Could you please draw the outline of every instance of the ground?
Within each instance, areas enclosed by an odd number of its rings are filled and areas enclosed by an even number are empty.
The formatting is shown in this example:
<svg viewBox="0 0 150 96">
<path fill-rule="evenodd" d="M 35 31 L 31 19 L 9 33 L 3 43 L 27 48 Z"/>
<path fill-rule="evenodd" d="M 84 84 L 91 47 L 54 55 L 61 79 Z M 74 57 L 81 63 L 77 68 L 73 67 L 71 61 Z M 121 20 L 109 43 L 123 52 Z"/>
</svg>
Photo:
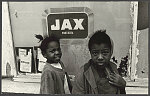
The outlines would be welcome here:
<svg viewBox="0 0 150 96">
<path fill-rule="evenodd" d="M 38 76 L 31 76 L 21 77 L 21 76 L 18 78 L 10 79 L 12 78 L 6 78 L 2 79 L 2 93 L 24 93 L 39 94 L 40 88 L 40 75 Z M 148 94 L 148 79 L 138 79 L 134 81 L 127 81 L 126 94 Z M 26 78 L 27 77 L 29 78 Z"/>
</svg>

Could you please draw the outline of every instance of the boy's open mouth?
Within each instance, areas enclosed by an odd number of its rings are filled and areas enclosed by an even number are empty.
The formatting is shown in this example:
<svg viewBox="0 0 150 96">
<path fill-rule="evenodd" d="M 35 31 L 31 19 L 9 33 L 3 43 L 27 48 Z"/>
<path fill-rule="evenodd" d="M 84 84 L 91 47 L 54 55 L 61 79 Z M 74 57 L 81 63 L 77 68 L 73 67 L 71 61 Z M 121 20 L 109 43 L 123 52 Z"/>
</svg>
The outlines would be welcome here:
<svg viewBox="0 0 150 96">
<path fill-rule="evenodd" d="M 97 62 L 98 65 L 104 65 L 104 62 Z"/>
<path fill-rule="evenodd" d="M 62 57 L 60 56 L 55 56 L 55 59 L 60 59 Z"/>
</svg>

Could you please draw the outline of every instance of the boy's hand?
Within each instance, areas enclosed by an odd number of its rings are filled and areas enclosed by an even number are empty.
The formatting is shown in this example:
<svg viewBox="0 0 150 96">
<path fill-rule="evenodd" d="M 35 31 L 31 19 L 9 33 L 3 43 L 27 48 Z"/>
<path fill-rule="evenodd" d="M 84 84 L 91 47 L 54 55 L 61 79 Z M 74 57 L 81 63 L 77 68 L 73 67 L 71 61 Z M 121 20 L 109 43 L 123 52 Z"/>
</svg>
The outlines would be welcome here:
<svg viewBox="0 0 150 96">
<path fill-rule="evenodd" d="M 125 87 L 126 86 L 126 82 L 120 75 L 115 72 L 114 73 L 110 73 L 108 77 L 108 78 L 110 81 L 108 82 L 119 87 Z"/>
</svg>

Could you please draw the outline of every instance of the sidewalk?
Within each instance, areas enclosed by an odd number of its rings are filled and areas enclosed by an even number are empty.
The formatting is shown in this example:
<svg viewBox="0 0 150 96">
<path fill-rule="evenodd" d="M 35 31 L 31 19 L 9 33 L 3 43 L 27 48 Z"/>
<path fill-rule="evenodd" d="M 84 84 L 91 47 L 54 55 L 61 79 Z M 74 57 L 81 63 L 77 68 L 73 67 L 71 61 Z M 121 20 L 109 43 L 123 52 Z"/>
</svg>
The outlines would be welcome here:
<svg viewBox="0 0 150 96">
<path fill-rule="evenodd" d="M 15 81 L 10 80 L 12 79 L 5 78 L 7 79 L 2 79 L 2 92 L 7 93 L 24 93 L 39 94 L 40 88 L 40 75 L 34 76 L 31 75 L 30 77 L 28 74 L 28 78 L 22 77 L 14 78 Z M 135 80 L 135 82 L 131 81 L 127 81 L 126 94 L 148 94 L 148 79 L 137 79 L 139 80 Z M 25 81 L 27 82 L 24 82 Z"/>
<path fill-rule="evenodd" d="M 126 90 L 127 94 L 148 94 L 148 78 L 143 78 L 145 79 L 137 79 L 134 81 L 127 81 L 127 85 Z"/>
</svg>

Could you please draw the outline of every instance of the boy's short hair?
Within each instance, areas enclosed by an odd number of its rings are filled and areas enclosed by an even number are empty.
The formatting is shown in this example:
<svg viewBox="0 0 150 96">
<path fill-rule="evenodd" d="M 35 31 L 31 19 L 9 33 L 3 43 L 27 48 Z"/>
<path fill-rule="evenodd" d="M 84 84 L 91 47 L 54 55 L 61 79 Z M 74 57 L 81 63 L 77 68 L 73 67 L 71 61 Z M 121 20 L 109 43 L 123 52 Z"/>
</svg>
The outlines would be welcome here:
<svg viewBox="0 0 150 96">
<path fill-rule="evenodd" d="M 88 45 L 89 50 L 91 50 L 91 46 L 94 44 L 100 44 L 105 43 L 103 44 L 108 44 L 108 45 L 111 50 L 111 41 L 110 37 L 106 34 L 106 30 L 99 30 L 95 32 L 90 39 Z"/>
<path fill-rule="evenodd" d="M 38 47 L 41 49 L 42 53 L 45 52 L 48 46 L 48 42 L 49 43 L 53 41 L 57 42 L 59 45 L 60 47 L 60 37 L 59 39 L 56 35 L 52 35 L 48 37 L 47 37 L 42 41 L 40 46 Z"/>
</svg>

